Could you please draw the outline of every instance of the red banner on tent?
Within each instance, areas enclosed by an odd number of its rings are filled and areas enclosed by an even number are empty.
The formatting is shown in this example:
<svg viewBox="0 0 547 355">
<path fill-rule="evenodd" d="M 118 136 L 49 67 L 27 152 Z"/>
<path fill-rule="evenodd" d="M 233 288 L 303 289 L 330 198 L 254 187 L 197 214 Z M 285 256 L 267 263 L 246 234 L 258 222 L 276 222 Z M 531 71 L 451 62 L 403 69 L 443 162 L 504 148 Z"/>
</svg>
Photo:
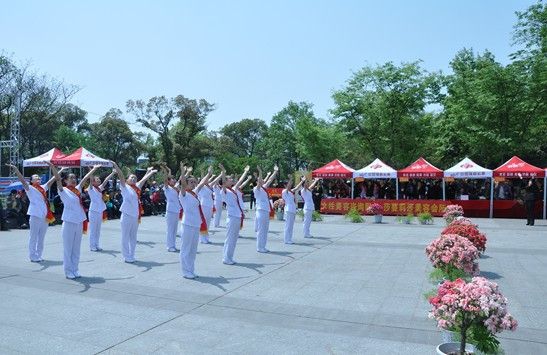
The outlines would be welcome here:
<svg viewBox="0 0 547 355">
<path fill-rule="evenodd" d="M 354 208 L 364 214 L 367 208 L 374 203 L 377 203 L 383 206 L 384 211 L 383 215 L 406 215 L 410 213 L 415 214 L 427 212 L 434 216 L 442 216 L 447 205 L 451 204 L 451 201 L 433 200 L 374 200 L 348 199 L 321 199 L 320 213 L 345 214 L 351 209 Z"/>
</svg>

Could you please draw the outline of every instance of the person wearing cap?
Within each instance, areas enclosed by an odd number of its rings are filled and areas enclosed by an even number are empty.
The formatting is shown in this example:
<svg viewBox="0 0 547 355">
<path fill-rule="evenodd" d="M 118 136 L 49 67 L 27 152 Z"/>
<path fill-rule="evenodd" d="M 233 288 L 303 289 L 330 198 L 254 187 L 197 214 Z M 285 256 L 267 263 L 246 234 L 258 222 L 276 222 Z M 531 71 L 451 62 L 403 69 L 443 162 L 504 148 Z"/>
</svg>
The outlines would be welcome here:
<svg viewBox="0 0 547 355">
<path fill-rule="evenodd" d="M 141 202 L 141 188 L 150 177 L 158 171 L 149 166 L 148 170 L 139 182 L 135 174 L 130 174 L 126 180 L 123 172 L 115 162 L 112 162 L 113 166 L 117 173 L 120 181 L 120 189 L 123 200 L 120 210 L 121 214 L 121 231 L 122 235 L 121 246 L 123 258 L 126 263 L 135 263 L 135 252 L 137 240 L 137 233 L 141 217 L 144 211 Z"/>
<path fill-rule="evenodd" d="M 64 179 L 61 178 L 57 169 L 53 164 L 48 162 L 56 181 L 58 193 L 63 203 L 62 224 L 63 254 L 63 267 L 66 279 L 71 279 L 80 278 L 79 265 L 82 234 L 87 231 L 87 218 L 81 195 L 82 191 L 82 187 L 92 175 L 100 166 L 94 166 L 84 177 L 78 184 L 76 175 L 71 173 Z"/>
<path fill-rule="evenodd" d="M 200 233 L 207 233 L 207 223 L 200 202 L 198 195 L 207 183 L 212 174 L 212 167 L 210 166 L 205 177 L 198 183 L 196 178 L 191 175 L 186 178 L 185 173 L 181 174 L 179 199 L 183 209 L 182 230 L 182 243 L 180 253 L 180 260 L 183 278 L 192 279 L 196 278 L 194 267 Z"/>
<path fill-rule="evenodd" d="M 256 201 L 256 209 L 255 222 L 257 245 L 257 252 L 266 253 L 270 251 L 266 247 L 269 228 L 269 222 L 270 218 L 273 218 L 273 207 L 268 193 L 266 189 L 268 188 L 275 178 L 278 172 L 277 164 L 274 168 L 274 172 L 270 175 L 267 181 L 262 180 L 262 171 L 259 166 L 257 168 L 258 172 L 256 185 L 253 190 Z"/>
<path fill-rule="evenodd" d="M 55 177 L 52 177 L 46 184 L 40 185 L 41 179 L 39 175 L 35 174 L 31 176 L 30 185 L 25 179 L 16 166 L 12 164 L 5 164 L 13 169 L 26 192 L 30 203 L 27 213 L 30 216 L 29 221 L 29 258 L 31 262 L 43 262 L 42 256 L 44 247 L 45 234 L 47 230 L 48 224 L 53 222 L 55 219 L 52 212 L 49 207 L 49 202 L 46 193 L 55 181 Z M 63 171 L 64 169 L 59 170 Z"/>
<path fill-rule="evenodd" d="M 106 205 L 103 199 L 103 192 L 106 185 L 115 173 L 114 169 L 103 181 L 97 176 L 91 176 L 90 179 L 91 183 L 87 190 L 91 202 L 90 203 L 88 214 L 89 220 L 89 240 L 90 250 L 94 252 L 101 251 L 100 244 L 101 223 L 107 219 L 106 210 Z"/>
</svg>

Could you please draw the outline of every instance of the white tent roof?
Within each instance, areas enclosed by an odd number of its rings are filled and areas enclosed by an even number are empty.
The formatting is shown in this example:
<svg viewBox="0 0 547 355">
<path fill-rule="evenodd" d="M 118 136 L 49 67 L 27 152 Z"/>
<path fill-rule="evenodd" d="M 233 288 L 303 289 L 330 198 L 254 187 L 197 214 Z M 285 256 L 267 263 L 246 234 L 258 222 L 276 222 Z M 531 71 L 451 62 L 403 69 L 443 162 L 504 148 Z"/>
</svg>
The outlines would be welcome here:
<svg viewBox="0 0 547 355">
<path fill-rule="evenodd" d="M 55 159 L 59 159 L 65 156 L 58 148 L 53 148 L 47 152 L 35 157 L 28 159 L 23 160 L 23 167 L 27 167 L 31 166 L 38 167 L 46 167 L 49 165 L 45 162 L 49 162 Z"/>
<path fill-rule="evenodd" d="M 480 166 L 475 163 L 470 159 L 466 157 L 461 161 L 452 167 L 444 171 L 444 177 L 460 178 L 483 179 L 492 177 L 492 170 L 484 168 Z"/>
<path fill-rule="evenodd" d="M 397 171 L 384 163 L 379 159 L 375 159 L 372 163 L 365 167 L 359 170 L 353 171 L 353 178 L 362 177 L 360 178 L 377 179 L 388 179 L 397 177 Z"/>
</svg>

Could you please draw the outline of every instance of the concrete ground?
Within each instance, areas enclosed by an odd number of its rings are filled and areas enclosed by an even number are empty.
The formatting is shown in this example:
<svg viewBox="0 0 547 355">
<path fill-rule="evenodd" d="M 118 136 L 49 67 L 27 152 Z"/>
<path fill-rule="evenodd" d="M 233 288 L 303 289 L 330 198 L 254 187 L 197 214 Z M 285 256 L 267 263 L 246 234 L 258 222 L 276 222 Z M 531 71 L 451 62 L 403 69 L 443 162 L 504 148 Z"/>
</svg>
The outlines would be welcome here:
<svg viewBox="0 0 547 355">
<path fill-rule="evenodd" d="M 297 217 L 294 246 L 282 244 L 283 222 L 271 221 L 267 255 L 257 253 L 253 236 L 253 220 L 247 219 L 234 255 L 238 265 L 228 266 L 220 263 L 225 228 L 213 229 L 211 245 L 199 245 L 196 267 L 199 278 L 193 281 L 181 278 L 178 254 L 166 252 L 163 217 L 144 217 L 138 233 L 137 264 L 125 264 L 120 256 L 120 222 L 116 220 L 103 223 L 102 246 L 105 250 L 99 253 L 89 252 L 87 236 L 83 242 L 80 268 L 83 278 L 73 281 L 65 279 L 62 269 L 62 243 L 59 226 L 48 228 L 43 264 L 29 263 L 27 255 L 28 231 L 0 232 L 0 353 L 89 354 L 193 353 L 280 354 L 434 354 L 436 345 L 442 342 L 434 321 L 427 318 L 429 306 L 422 295 L 433 288 L 427 277 L 431 269 L 424 253 L 425 245 L 438 235 L 444 224 L 440 218 L 429 226 L 397 224 L 393 218 L 385 217 L 382 225 L 372 224 L 369 216 L 364 224 L 350 224 L 340 216 L 326 216 L 324 221 L 312 223 L 313 239 L 302 239 L 301 219 Z M 510 311 L 519 322 L 518 331 L 499 334 L 506 354 L 547 354 L 547 222 L 539 219 L 534 227 L 526 227 L 524 220 L 474 219 L 488 238 L 486 255 L 479 261 L 483 275 L 497 282 L 508 299 Z"/>
</svg>

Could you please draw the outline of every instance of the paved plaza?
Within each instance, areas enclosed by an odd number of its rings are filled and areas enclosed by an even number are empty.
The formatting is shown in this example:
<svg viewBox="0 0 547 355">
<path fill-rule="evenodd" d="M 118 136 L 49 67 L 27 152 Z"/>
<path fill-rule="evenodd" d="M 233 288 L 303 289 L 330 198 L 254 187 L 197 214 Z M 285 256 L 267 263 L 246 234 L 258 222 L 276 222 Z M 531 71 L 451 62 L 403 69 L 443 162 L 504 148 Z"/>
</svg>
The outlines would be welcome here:
<svg viewBox="0 0 547 355">
<path fill-rule="evenodd" d="M 437 218 L 432 226 L 397 224 L 394 218 L 384 217 L 384 224 L 373 225 L 369 216 L 364 224 L 351 224 L 339 216 L 325 216 L 325 221 L 312 223 L 313 239 L 303 239 L 301 219 L 297 217 L 294 246 L 282 244 L 283 222 L 271 221 L 267 254 L 256 253 L 252 219 L 246 220 L 234 254 L 238 265 L 230 266 L 220 263 L 225 228 L 213 229 L 212 245 L 199 245 L 196 263 L 197 280 L 185 280 L 181 276 L 178 254 L 166 252 L 164 219 L 160 217 L 145 217 L 140 225 L 135 265 L 123 263 L 120 253 L 120 221 L 116 220 L 103 223 L 102 247 L 106 250 L 99 253 L 90 252 L 84 235 L 80 268 L 82 279 L 66 280 L 62 268 L 61 226 L 50 227 L 47 233 L 43 264 L 28 262 L 27 251 L 28 230 L 0 231 L 0 353 L 85 354 L 132 354 L 155 353 L 214 354 L 225 353 L 256 354 L 434 354 L 436 345 L 443 341 L 434 321 L 427 318 L 429 305 L 422 295 L 434 287 L 427 279 L 431 268 L 424 253 L 425 245 L 439 234 L 445 222 Z M 473 219 L 488 238 L 486 254 L 480 261 L 482 274 L 498 283 L 509 302 L 510 311 L 519 322 L 518 331 L 501 333 L 500 339 L 506 354 L 547 354 L 547 221 L 537 219 L 535 227 L 526 227 L 523 220 Z"/>
</svg>

